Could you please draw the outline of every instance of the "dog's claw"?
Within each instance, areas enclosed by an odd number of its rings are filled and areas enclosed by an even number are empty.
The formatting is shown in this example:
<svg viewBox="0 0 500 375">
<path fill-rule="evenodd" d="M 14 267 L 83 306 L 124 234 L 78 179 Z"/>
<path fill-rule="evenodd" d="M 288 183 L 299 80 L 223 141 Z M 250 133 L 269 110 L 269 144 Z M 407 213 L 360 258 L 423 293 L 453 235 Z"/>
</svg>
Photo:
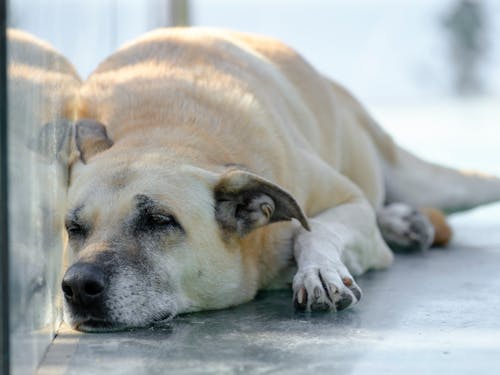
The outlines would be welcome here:
<svg viewBox="0 0 500 375">
<path fill-rule="evenodd" d="M 305 310 L 307 306 L 307 293 L 306 289 L 303 287 L 298 290 L 299 291 L 295 294 L 294 301 L 294 302 L 296 309 L 301 310 Z"/>
<path fill-rule="evenodd" d="M 293 284 L 294 296 L 294 304 L 297 310 L 306 311 L 323 311 L 327 310 L 334 311 L 339 311 L 347 308 L 353 305 L 359 301 L 362 295 L 360 289 L 344 267 L 341 270 L 317 268 L 310 268 L 304 271 L 299 270 L 295 276 Z"/>
<path fill-rule="evenodd" d="M 358 286 L 354 286 L 350 288 L 351 291 L 358 301 L 361 299 L 361 295 L 362 295 L 361 291 Z"/>
</svg>

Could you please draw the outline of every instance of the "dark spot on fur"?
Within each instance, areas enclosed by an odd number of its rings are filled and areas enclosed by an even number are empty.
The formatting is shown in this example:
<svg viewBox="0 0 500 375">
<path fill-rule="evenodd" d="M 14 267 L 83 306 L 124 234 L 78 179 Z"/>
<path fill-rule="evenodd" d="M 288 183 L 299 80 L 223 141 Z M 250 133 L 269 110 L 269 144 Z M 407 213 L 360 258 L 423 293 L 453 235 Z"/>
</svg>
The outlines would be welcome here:
<svg viewBox="0 0 500 375">
<path fill-rule="evenodd" d="M 134 198 L 136 201 L 136 206 L 139 211 L 143 211 L 155 206 L 154 202 L 151 198 L 146 195 L 142 194 L 137 194 Z"/>
<path fill-rule="evenodd" d="M 129 174 L 123 171 L 113 175 L 111 179 L 111 186 L 114 190 L 118 190 L 123 188 L 128 185 L 129 179 Z"/>
</svg>

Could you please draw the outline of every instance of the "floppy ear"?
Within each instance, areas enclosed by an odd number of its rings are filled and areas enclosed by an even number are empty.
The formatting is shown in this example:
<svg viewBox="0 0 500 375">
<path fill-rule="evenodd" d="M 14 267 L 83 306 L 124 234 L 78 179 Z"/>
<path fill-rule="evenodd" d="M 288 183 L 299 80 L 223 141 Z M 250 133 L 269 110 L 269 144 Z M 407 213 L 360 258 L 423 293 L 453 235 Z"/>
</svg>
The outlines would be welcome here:
<svg viewBox="0 0 500 375">
<path fill-rule="evenodd" d="M 106 127 L 101 123 L 97 121 L 88 119 L 77 120 L 75 127 L 75 139 L 76 147 L 80 154 L 80 157 L 83 163 L 86 163 L 92 156 L 109 148 L 113 145 L 113 143 L 107 134 Z"/>
<path fill-rule="evenodd" d="M 30 141 L 28 147 L 45 158 L 50 162 L 59 161 L 65 164 L 68 162 L 71 157 L 72 149 L 71 141 L 73 138 L 74 131 L 73 122 L 65 119 L 57 119 L 42 126 L 35 138 Z"/>
<path fill-rule="evenodd" d="M 79 156 L 82 162 L 86 163 L 90 157 L 112 146 L 113 142 L 108 138 L 105 126 L 98 121 L 86 119 L 79 120 L 75 123 L 64 119 L 59 119 L 44 125 L 39 132 L 35 140 L 30 144 L 30 148 L 47 158 L 50 161 L 57 160 L 63 163 L 70 164 Z"/>
<path fill-rule="evenodd" d="M 287 221 L 293 218 L 297 219 L 305 229 L 310 230 L 305 215 L 293 197 L 280 187 L 254 174 L 237 170 L 232 170 L 222 175 L 214 190 L 216 204 L 215 211 L 216 218 L 223 230 L 234 232 L 242 236 L 259 227 L 278 221 Z"/>
</svg>

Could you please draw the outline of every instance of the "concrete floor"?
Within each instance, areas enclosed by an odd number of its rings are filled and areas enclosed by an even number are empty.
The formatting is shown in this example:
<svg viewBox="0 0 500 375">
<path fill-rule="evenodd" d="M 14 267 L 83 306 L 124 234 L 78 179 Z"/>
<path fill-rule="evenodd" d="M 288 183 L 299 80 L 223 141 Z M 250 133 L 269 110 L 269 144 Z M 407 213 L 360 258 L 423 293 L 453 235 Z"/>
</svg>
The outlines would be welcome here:
<svg viewBox="0 0 500 375">
<path fill-rule="evenodd" d="M 352 309 L 338 313 L 307 314 L 293 312 L 290 291 L 269 292 L 259 295 L 254 302 L 232 309 L 176 317 L 170 327 L 109 334 L 82 334 L 63 328 L 50 348 L 39 370 L 39 374 L 230 374 L 245 373 L 302 374 L 306 373 L 373 374 L 500 374 L 500 204 L 470 213 L 452 217 L 456 237 L 448 249 L 435 249 L 423 254 L 399 255 L 393 267 L 386 271 L 371 272 L 357 279 L 364 292 L 363 300 Z"/>
</svg>

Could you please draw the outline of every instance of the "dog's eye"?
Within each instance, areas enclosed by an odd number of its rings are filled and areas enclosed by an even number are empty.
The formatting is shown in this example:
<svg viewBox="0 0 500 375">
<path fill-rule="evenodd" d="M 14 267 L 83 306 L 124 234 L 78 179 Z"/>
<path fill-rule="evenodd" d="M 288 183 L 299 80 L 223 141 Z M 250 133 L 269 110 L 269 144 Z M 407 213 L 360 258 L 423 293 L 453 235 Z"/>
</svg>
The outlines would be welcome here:
<svg viewBox="0 0 500 375">
<path fill-rule="evenodd" d="M 139 220 L 138 225 L 138 229 L 144 231 L 151 231 L 173 229 L 177 228 L 181 229 L 180 225 L 177 221 L 172 215 L 160 214 L 147 214 L 142 216 Z"/>
<path fill-rule="evenodd" d="M 66 229 L 69 237 L 72 238 L 84 237 L 85 236 L 87 232 L 86 228 L 82 225 L 74 221 L 69 221 L 67 222 L 66 223 Z"/>
<path fill-rule="evenodd" d="M 150 226 L 156 226 L 160 227 L 176 225 L 177 223 L 174 218 L 170 215 L 152 214 L 148 216 Z"/>
</svg>

